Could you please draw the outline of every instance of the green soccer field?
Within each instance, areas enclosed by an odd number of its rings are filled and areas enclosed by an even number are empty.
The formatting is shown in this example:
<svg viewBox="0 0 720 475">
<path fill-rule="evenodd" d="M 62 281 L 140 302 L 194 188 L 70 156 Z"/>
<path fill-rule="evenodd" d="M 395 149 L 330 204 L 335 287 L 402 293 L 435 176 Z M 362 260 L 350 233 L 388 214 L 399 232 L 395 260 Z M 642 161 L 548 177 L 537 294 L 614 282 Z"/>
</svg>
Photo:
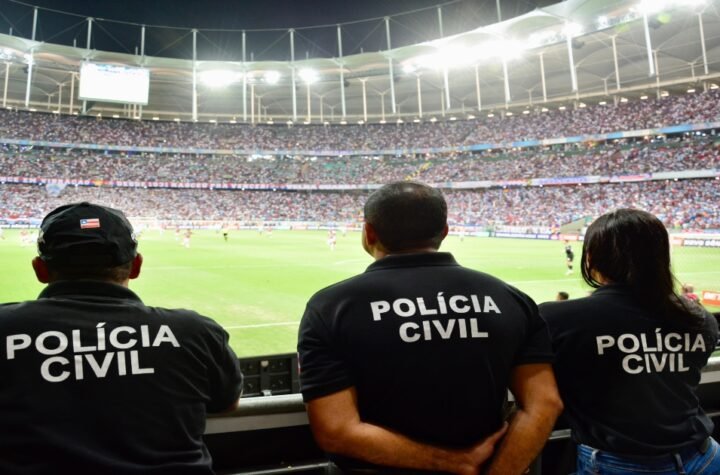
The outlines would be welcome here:
<svg viewBox="0 0 720 475">
<path fill-rule="evenodd" d="M 191 308 L 220 322 L 230 332 L 232 344 L 239 356 L 265 355 L 295 351 L 297 327 L 307 299 L 318 289 L 363 271 L 372 260 L 361 248 L 359 234 L 338 235 L 336 251 L 328 249 L 325 231 L 276 231 L 270 236 L 251 231 L 231 231 L 227 243 L 216 231 L 199 231 L 193 235 L 190 249 L 185 249 L 172 232 L 146 231 L 142 237 L 139 249 L 146 259 L 140 279 L 131 282 L 131 287 L 148 305 Z M 444 243 L 443 250 L 452 251 L 460 264 L 493 274 L 508 281 L 540 302 L 553 299 L 558 291 L 567 291 L 572 299 L 585 296 L 589 289 L 582 283 L 577 266 L 581 245 L 575 243 L 576 266 L 574 275 L 567 276 L 562 242 L 503 239 L 467 238 L 463 241 L 451 235 Z M 0 244 L 0 262 L 4 263 L 0 279 L 0 303 L 35 298 L 42 288 L 32 273 L 30 261 L 36 252 L 33 244 L 22 247 L 19 232 L 7 230 Z M 676 248 L 673 253 L 676 275 L 681 281 L 693 283 L 698 293 L 702 290 L 720 290 L 720 249 Z"/>
</svg>

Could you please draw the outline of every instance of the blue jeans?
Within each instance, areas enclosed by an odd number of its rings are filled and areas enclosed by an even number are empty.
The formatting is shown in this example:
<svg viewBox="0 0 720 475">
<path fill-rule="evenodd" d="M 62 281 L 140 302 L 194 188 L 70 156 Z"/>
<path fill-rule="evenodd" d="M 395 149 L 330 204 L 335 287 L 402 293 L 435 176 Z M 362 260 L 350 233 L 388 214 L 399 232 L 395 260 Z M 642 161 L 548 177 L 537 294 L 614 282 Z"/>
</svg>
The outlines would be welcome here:
<svg viewBox="0 0 720 475">
<path fill-rule="evenodd" d="M 583 445 L 579 445 L 577 451 L 577 475 L 613 475 L 636 474 L 671 475 L 720 475 L 720 446 L 715 439 L 711 439 L 704 453 L 699 449 L 685 449 L 673 454 L 643 458 L 625 457 L 602 451 Z"/>
</svg>

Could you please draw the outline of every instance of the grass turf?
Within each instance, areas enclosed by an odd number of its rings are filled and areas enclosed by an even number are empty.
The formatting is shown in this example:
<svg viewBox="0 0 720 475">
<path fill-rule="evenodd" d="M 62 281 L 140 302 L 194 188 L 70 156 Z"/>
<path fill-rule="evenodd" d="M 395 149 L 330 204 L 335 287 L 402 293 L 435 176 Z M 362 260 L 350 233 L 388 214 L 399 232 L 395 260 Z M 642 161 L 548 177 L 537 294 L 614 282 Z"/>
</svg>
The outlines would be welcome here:
<svg viewBox="0 0 720 475">
<path fill-rule="evenodd" d="M 228 242 L 224 242 L 221 234 L 214 231 L 198 231 L 193 235 L 190 249 L 184 248 L 172 232 L 146 231 L 141 238 L 139 249 L 146 259 L 139 280 L 131 282 L 131 287 L 148 305 L 191 308 L 220 322 L 231 334 L 231 343 L 239 356 L 265 355 L 295 351 L 297 327 L 307 299 L 317 290 L 363 271 L 372 259 L 361 250 L 359 233 L 338 234 L 336 251 L 328 249 L 325 231 L 276 231 L 270 236 L 253 231 L 230 231 Z M 562 242 L 505 239 L 467 238 L 463 241 L 451 235 L 444 243 L 443 250 L 452 252 L 461 264 L 495 275 L 508 281 L 540 302 L 553 299 L 558 291 L 567 291 L 572 299 L 585 296 L 589 288 L 582 283 L 577 265 L 582 244 L 575 242 L 576 264 L 574 273 L 567 277 Z M 7 231 L 0 243 L 0 259 L 5 270 L 0 277 L 0 303 L 36 298 L 42 287 L 34 278 L 29 262 L 36 253 L 34 245 L 21 247 L 19 231 Z M 694 283 L 696 290 L 720 290 L 720 249 L 676 248 L 673 253 L 675 272 L 680 281 Z"/>
</svg>

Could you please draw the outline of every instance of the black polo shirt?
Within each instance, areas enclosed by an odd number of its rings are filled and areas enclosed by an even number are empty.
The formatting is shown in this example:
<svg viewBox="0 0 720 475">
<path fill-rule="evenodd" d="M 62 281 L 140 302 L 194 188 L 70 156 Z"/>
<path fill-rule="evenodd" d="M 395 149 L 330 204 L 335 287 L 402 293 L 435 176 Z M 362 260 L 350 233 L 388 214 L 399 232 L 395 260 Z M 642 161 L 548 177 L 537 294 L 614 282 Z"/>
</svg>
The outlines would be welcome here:
<svg viewBox="0 0 720 475">
<path fill-rule="evenodd" d="M 670 453 L 680 448 L 699 444 L 713 432 L 713 425 L 700 406 L 696 392 L 703 368 L 716 345 L 718 329 L 716 320 L 705 311 L 704 327 L 696 331 L 662 321 L 650 314 L 629 288 L 619 285 L 606 285 L 595 291 L 590 297 L 562 302 L 543 303 L 539 310 L 548 323 L 556 358 L 554 367 L 566 413 L 575 441 L 598 449 L 629 455 L 643 456 Z"/>
<path fill-rule="evenodd" d="M 240 396 L 242 379 L 237 358 L 228 345 L 228 335 L 217 323 L 192 311 L 147 307 L 130 289 L 117 285 L 93 281 L 69 281 L 49 284 L 36 301 L 0 305 L 0 474 L 90 473 L 97 474 L 212 474 L 210 456 L 202 440 L 207 412 L 218 412 L 227 408 Z"/>
<path fill-rule="evenodd" d="M 394 429 L 417 440 L 442 446 L 465 446 L 478 441 L 499 428 L 502 422 L 502 409 L 512 370 L 517 365 L 551 362 L 552 356 L 547 331 L 534 303 L 528 296 L 492 276 L 459 266 L 450 253 L 390 255 L 375 262 L 362 274 L 319 291 L 310 299 L 300 326 L 298 348 L 301 365 L 301 387 L 304 399 L 308 401 L 354 386 L 357 390 L 360 416 L 363 421 Z"/>
</svg>

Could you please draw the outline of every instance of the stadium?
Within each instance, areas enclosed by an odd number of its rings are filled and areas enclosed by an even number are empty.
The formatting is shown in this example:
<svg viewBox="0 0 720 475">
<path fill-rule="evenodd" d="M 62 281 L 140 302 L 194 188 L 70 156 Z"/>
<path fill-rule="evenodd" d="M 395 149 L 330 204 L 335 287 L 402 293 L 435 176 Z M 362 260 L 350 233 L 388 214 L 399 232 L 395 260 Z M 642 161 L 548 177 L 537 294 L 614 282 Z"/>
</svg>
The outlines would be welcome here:
<svg viewBox="0 0 720 475">
<path fill-rule="evenodd" d="M 609 209 L 639 208 L 658 216 L 670 233 L 674 271 L 681 283 L 691 284 L 708 310 L 720 312 L 720 4 L 715 0 L 569 0 L 504 17 L 497 2 L 497 19 L 472 17 L 480 2 L 458 0 L 373 18 L 285 28 L 192 28 L 105 19 L 9 0 L 0 0 L 0 58 L 5 62 L 0 130 L 0 255 L 7 268 L 0 285 L 0 301 L 11 302 L 35 298 L 42 288 L 29 271 L 41 219 L 51 210 L 65 203 L 88 201 L 124 210 L 135 228 L 146 261 L 143 278 L 132 285 L 149 305 L 190 308 L 214 318 L 226 329 L 247 373 L 245 396 L 257 396 L 232 417 L 209 421 L 207 440 L 219 469 L 234 473 L 284 473 L 322 469 L 321 452 L 313 445 L 297 386 L 296 348 L 298 325 L 308 298 L 317 290 L 363 271 L 372 262 L 359 245 L 364 203 L 371 192 L 391 181 L 421 181 L 441 189 L 448 203 L 450 235 L 444 245 L 462 264 L 501 277 L 540 302 L 551 301 L 560 290 L 581 298 L 589 292 L 577 271 L 565 272 L 565 242 L 579 254 L 587 225 Z M 703 378 L 704 409 L 720 411 L 720 361 L 712 360 Z M 536 473 L 560 473 L 568 433 L 558 429 Z M 255 449 L 239 457 L 231 448 L 239 443 Z"/>
</svg>

